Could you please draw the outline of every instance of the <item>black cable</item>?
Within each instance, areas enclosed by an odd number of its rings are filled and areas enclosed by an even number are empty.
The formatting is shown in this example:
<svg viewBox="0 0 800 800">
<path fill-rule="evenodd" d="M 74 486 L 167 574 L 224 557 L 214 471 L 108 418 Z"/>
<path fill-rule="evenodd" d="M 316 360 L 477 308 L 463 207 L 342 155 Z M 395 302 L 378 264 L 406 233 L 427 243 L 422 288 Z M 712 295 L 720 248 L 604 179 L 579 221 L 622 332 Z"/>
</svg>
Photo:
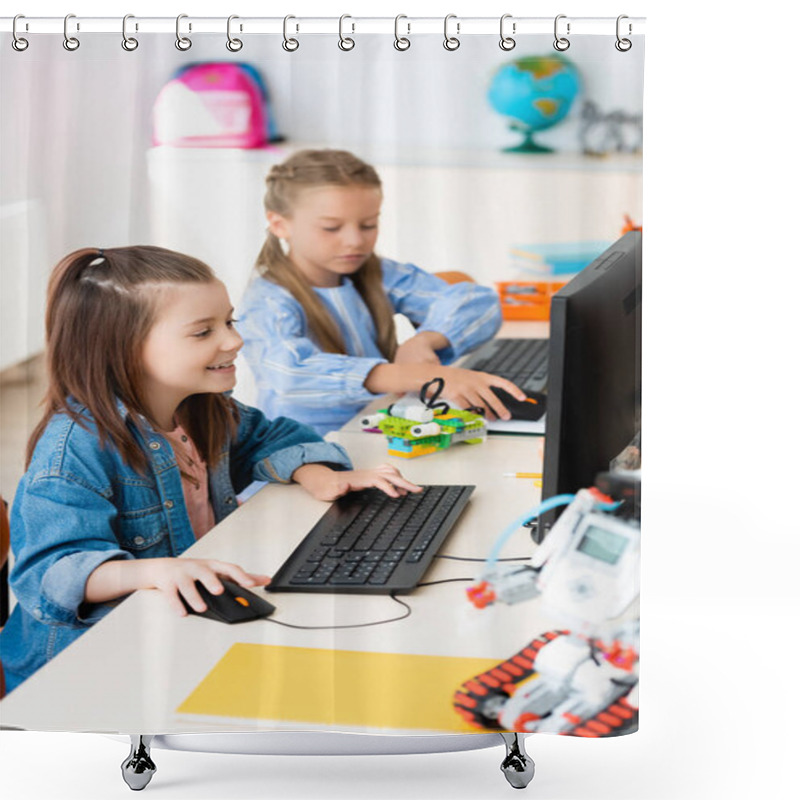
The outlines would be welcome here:
<svg viewBox="0 0 800 800">
<path fill-rule="evenodd" d="M 422 583 L 417 584 L 417 588 L 422 587 L 435 585 L 444 583 L 455 582 L 460 582 L 471 581 L 476 580 L 472 577 L 467 578 L 458 578 L 444 579 L 430 582 Z"/>
<path fill-rule="evenodd" d="M 393 600 L 406 608 L 406 612 L 398 617 L 372 622 L 348 625 L 330 626 L 304 626 L 287 623 L 276 620 L 271 617 L 264 620 L 285 627 L 303 630 L 328 630 L 358 628 L 368 627 L 380 625 L 402 620 L 410 616 L 412 612 L 411 607 L 392 592 L 388 596 Z M 475 580 L 472 576 L 464 578 L 452 578 L 417 584 L 417 588 L 452 582 L 467 582 Z M 482 559 L 471 559 L 477 561 Z"/>
<path fill-rule="evenodd" d="M 294 629 L 307 630 L 332 630 L 339 629 L 360 628 L 380 625 L 402 620 L 410 616 L 412 612 L 411 607 L 406 603 L 398 598 L 393 591 L 389 596 L 393 600 L 407 609 L 406 613 L 400 616 L 384 620 L 366 623 L 348 625 L 328 626 L 302 626 L 279 621 L 272 618 L 266 618 L 266 622 L 271 622 L 275 624 Z"/>
</svg>

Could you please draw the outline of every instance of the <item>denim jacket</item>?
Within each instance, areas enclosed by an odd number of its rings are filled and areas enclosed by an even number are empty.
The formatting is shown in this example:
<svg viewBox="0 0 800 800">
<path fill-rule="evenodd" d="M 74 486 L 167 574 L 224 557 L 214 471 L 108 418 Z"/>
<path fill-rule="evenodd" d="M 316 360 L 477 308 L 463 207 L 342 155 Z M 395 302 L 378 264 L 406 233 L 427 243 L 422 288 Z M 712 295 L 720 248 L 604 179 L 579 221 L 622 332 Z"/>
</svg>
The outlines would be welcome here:
<svg viewBox="0 0 800 800">
<path fill-rule="evenodd" d="M 18 486 L 11 514 L 11 542 L 15 560 L 9 582 L 18 602 L 0 636 L 0 655 L 9 692 L 104 616 L 118 601 L 100 604 L 84 604 L 85 583 L 93 570 L 109 559 L 177 557 L 195 542 L 184 500 L 179 469 L 170 443 L 140 418 L 143 435 L 120 402 L 119 409 L 147 457 L 148 470 L 142 475 L 126 464 L 113 444 L 101 445 L 90 413 L 83 406 L 73 406 L 85 420 L 85 428 L 63 413 L 54 416 L 38 442 L 29 467 Z M 269 421 L 259 410 L 237 403 L 240 419 L 235 439 L 227 443 L 214 467 L 209 468 L 209 494 L 217 524 L 237 508 L 236 495 L 254 481 L 288 483 L 294 470 L 306 463 L 324 462 L 335 469 L 352 468 L 343 448 L 325 442 L 311 428 L 283 416 Z"/>
</svg>

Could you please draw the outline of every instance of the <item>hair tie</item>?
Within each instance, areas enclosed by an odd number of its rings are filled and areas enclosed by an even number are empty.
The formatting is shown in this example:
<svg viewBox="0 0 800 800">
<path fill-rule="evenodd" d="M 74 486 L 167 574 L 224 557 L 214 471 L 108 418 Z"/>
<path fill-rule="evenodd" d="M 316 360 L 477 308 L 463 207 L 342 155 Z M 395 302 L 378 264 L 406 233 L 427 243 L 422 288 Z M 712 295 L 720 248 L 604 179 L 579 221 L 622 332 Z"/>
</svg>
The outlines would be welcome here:
<svg viewBox="0 0 800 800">
<path fill-rule="evenodd" d="M 97 256 L 101 258 L 103 258 L 105 257 L 103 248 L 98 248 L 98 251 Z"/>
</svg>

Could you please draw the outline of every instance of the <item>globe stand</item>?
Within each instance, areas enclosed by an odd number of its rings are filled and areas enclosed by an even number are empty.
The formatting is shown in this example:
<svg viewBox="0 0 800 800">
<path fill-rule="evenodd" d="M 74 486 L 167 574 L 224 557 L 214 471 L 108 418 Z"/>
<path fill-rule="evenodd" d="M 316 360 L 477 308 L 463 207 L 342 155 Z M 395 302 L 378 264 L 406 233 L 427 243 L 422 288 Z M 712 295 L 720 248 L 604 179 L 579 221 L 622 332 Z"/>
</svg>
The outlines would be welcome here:
<svg viewBox="0 0 800 800">
<path fill-rule="evenodd" d="M 524 137 L 523 142 L 515 146 L 504 148 L 503 152 L 518 153 L 552 153 L 555 149 L 538 144 L 533 140 L 534 130 L 521 125 L 510 124 L 510 129 L 522 133 Z"/>
</svg>

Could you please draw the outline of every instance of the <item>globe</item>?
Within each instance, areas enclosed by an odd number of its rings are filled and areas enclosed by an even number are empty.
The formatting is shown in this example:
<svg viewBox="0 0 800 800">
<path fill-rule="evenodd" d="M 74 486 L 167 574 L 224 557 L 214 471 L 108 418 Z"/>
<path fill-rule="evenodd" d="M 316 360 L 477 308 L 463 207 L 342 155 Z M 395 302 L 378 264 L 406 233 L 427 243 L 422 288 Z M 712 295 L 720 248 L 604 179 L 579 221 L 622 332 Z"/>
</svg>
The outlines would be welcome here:
<svg viewBox="0 0 800 800">
<path fill-rule="evenodd" d="M 523 57 L 500 67 L 493 76 L 488 91 L 488 99 L 492 107 L 499 113 L 512 119 L 511 128 L 522 132 L 525 138 L 520 145 L 505 149 L 516 152 L 551 152 L 552 148 L 540 145 L 533 140 L 534 134 L 554 126 L 567 115 L 580 89 L 579 73 L 576 67 L 562 55 L 555 53 L 551 55 Z"/>
</svg>

